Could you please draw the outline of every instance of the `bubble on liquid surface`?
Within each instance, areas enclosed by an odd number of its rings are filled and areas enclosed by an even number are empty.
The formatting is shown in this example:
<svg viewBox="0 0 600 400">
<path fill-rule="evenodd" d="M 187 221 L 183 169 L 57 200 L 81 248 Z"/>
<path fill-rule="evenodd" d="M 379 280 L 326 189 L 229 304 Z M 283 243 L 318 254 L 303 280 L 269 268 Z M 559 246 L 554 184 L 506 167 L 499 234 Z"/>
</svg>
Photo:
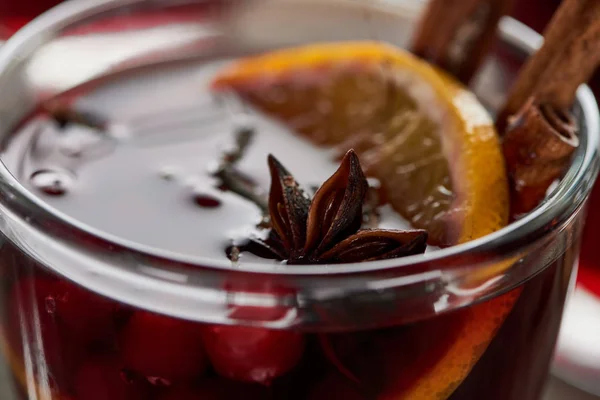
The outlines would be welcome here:
<svg viewBox="0 0 600 400">
<path fill-rule="evenodd" d="M 84 127 L 74 126 L 62 132 L 58 150 L 65 156 L 72 158 L 81 158 L 92 159 L 104 156 L 108 154 L 114 150 L 116 143 L 112 138 L 103 133 L 90 128 Z"/>
<path fill-rule="evenodd" d="M 30 178 L 30 183 L 38 190 L 48 195 L 55 196 L 61 196 L 67 193 L 73 186 L 75 179 L 73 175 L 66 171 L 43 169 L 45 170 L 40 170 L 33 173 Z"/>
</svg>

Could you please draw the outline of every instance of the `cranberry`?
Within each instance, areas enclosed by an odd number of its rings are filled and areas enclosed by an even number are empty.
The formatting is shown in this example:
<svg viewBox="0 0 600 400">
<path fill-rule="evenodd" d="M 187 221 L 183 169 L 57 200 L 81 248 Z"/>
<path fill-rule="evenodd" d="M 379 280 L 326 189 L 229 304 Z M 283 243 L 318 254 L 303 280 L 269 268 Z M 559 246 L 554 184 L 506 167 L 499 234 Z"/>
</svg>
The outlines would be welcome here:
<svg viewBox="0 0 600 400">
<path fill-rule="evenodd" d="M 242 281 L 237 277 L 232 276 L 231 280 L 235 282 L 227 282 L 224 286 L 225 291 L 234 294 L 238 293 L 267 294 L 281 296 L 295 296 L 295 291 L 292 289 L 280 284 L 275 284 L 268 280 L 254 281 L 250 282 L 246 281 Z M 234 319 L 248 321 L 276 321 L 285 317 L 289 310 L 288 306 L 266 307 L 262 307 L 243 305 L 230 305 L 230 317 Z"/>
<path fill-rule="evenodd" d="M 75 381 L 75 400 L 146 400 L 149 395 L 149 389 L 145 383 L 131 378 L 123 369 L 123 363 L 117 357 L 111 356 L 106 356 L 98 358 L 92 358 L 88 360 L 79 368 Z"/>
<path fill-rule="evenodd" d="M 215 396 L 211 393 L 204 392 L 200 392 L 197 388 L 183 386 L 181 387 L 175 387 L 167 389 L 160 395 L 155 399 L 158 400 L 216 400 L 220 397 Z"/>
<path fill-rule="evenodd" d="M 31 360 L 38 373 L 43 373 L 43 368 L 47 369 L 47 375 L 57 384 L 61 385 L 66 384 L 67 378 L 72 374 L 83 351 L 75 346 L 73 342 L 65 337 L 64 333 L 60 328 L 56 315 L 56 286 L 57 282 L 49 279 L 28 277 L 20 280 L 13 287 L 10 295 L 9 326 L 9 339 L 12 347 L 16 348 L 25 360 Z M 44 363 L 40 362 L 43 356 Z"/>
<path fill-rule="evenodd" d="M 21 336 L 49 338 L 54 338 L 58 337 L 58 333 L 54 311 L 55 311 L 54 282 L 50 280 L 31 278 L 22 279 L 12 287 L 9 303 L 10 307 L 9 315 L 10 313 L 11 338 L 20 343 Z"/>
<path fill-rule="evenodd" d="M 200 325 L 147 312 L 137 311 L 130 319 L 122 332 L 121 343 L 123 356 L 127 366 L 133 370 L 149 378 L 159 378 L 169 383 L 189 381 L 203 374 L 207 366 L 207 361 L 201 337 Z"/>
<path fill-rule="evenodd" d="M 263 399 L 268 396 L 267 389 L 261 386 L 227 381 L 223 379 L 210 379 L 197 386 L 181 386 L 168 388 L 160 395 L 155 400 L 233 400 L 242 399 L 246 400 Z"/>
<path fill-rule="evenodd" d="M 66 281 L 61 281 L 57 283 L 56 291 L 57 295 L 56 300 L 56 314 L 65 328 L 72 336 L 80 339 L 87 343 L 100 341 L 112 337 L 114 333 L 116 304 L 111 301 Z"/>
<path fill-rule="evenodd" d="M 69 282 L 38 278 L 25 278 L 14 287 L 14 295 L 27 302 L 26 307 L 31 312 L 38 310 L 40 321 L 46 324 L 50 324 L 64 336 L 79 343 L 87 344 L 110 336 L 114 327 L 114 313 L 115 307 L 113 303 Z M 36 305 L 31 302 L 35 298 Z"/>
<path fill-rule="evenodd" d="M 203 332 L 204 342 L 210 359 L 217 372 L 224 377 L 243 382 L 253 382 L 268 385 L 274 379 L 283 375 L 296 366 L 302 356 L 305 344 L 304 337 L 297 332 L 271 330 L 262 328 L 221 326 L 207 326 Z"/>
</svg>

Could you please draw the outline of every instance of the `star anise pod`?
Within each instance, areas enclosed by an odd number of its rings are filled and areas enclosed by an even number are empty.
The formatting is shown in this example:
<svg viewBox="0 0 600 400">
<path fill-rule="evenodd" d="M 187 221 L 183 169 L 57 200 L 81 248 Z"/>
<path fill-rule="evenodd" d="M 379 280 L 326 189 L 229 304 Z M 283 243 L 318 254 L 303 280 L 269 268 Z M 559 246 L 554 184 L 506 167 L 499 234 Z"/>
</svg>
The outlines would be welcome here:
<svg viewBox="0 0 600 400">
<path fill-rule="evenodd" d="M 388 259 L 423 253 L 426 248 L 427 232 L 422 230 L 407 231 L 374 229 L 360 230 L 363 219 L 363 204 L 369 187 L 355 152 L 351 149 L 344 157 L 338 170 L 317 191 L 311 201 L 288 170 L 270 154 L 268 161 L 272 181 L 269 198 L 269 211 L 272 229 L 268 239 L 264 241 L 254 240 L 253 244 L 261 247 L 253 249 L 251 245 L 248 250 L 258 255 L 269 253 L 275 259 L 285 260 L 291 264 L 345 263 Z"/>
</svg>

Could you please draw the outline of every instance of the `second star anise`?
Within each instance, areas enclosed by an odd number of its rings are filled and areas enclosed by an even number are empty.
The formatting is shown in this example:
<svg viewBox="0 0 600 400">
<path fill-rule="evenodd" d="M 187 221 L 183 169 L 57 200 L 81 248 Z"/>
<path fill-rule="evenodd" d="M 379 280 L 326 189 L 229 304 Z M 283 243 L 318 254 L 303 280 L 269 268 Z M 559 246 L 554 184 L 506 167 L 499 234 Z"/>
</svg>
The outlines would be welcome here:
<svg viewBox="0 0 600 400">
<path fill-rule="evenodd" d="M 413 230 L 409 231 L 372 229 L 360 230 L 363 219 L 362 208 L 369 186 L 361 168 L 358 157 L 354 151 L 350 150 L 343 159 L 339 168 L 317 191 L 311 201 L 288 170 L 274 156 L 269 156 L 268 161 L 272 181 L 269 198 L 269 211 L 272 229 L 268 239 L 264 241 L 253 241 L 254 250 L 248 249 L 258 255 L 266 255 L 293 264 L 347 263 L 388 259 L 423 253 L 426 248 L 427 232 L 422 230 Z"/>
</svg>

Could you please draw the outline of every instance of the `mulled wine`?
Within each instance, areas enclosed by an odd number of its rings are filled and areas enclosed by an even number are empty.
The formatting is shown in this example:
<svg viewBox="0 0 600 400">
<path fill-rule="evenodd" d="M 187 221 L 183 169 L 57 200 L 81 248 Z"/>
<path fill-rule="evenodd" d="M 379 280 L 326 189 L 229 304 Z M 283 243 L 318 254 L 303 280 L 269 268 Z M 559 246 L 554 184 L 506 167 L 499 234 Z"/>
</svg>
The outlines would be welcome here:
<svg viewBox="0 0 600 400">
<path fill-rule="evenodd" d="M 323 399 L 338 396 L 347 399 L 538 399 L 545 383 L 579 246 L 584 217 L 582 209 L 597 169 L 596 132 L 587 125 L 592 109 L 582 96 L 575 107 L 577 119 L 531 102 L 521 116 L 527 129 L 531 113 L 557 123 L 568 138 L 576 120 L 578 137 L 565 172 L 536 209 L 517 216 L 510 187 L 522 169 L 505 169 L 505 158 L 515 154 L 503 148 L 484 103 L 495 112 L 499 108 L 495 90 L 478 91 L 479 99 L 452 77 L 398 47 L 371 40 L 348 41 L 308 40 L 300 45 L 283 44 L 257 48 L 260 33 L 231 47 L 209 38 L 201 55 L 156 61 L 154 52 L 143 67 L 130 62 L 81 84 L 41 94 L 3 137 L 2 158 L 5 170 L 0 185 L 2 246 L 0 250 L 0 350 L 14 377 L 17 399 L 40 398 L 51 400 Z M 484 73 L 489 82 L 512 81 L 525 55 L 515 48 L 517 34 L 498 44 L 496 63 Z M 308 22 L 322 13 L 321 6 L 297 3 L 276 10 L 292 18 L 300 9 Z M 354 18 L 365 10 L 351 1 L 341 10 Z M 407 18 L 381 9 L 378 18 Z M 237 18 L 268 18 L 269 11 Z M 527 189 L 518 198 L 531 198 Z"/>
</svg>

